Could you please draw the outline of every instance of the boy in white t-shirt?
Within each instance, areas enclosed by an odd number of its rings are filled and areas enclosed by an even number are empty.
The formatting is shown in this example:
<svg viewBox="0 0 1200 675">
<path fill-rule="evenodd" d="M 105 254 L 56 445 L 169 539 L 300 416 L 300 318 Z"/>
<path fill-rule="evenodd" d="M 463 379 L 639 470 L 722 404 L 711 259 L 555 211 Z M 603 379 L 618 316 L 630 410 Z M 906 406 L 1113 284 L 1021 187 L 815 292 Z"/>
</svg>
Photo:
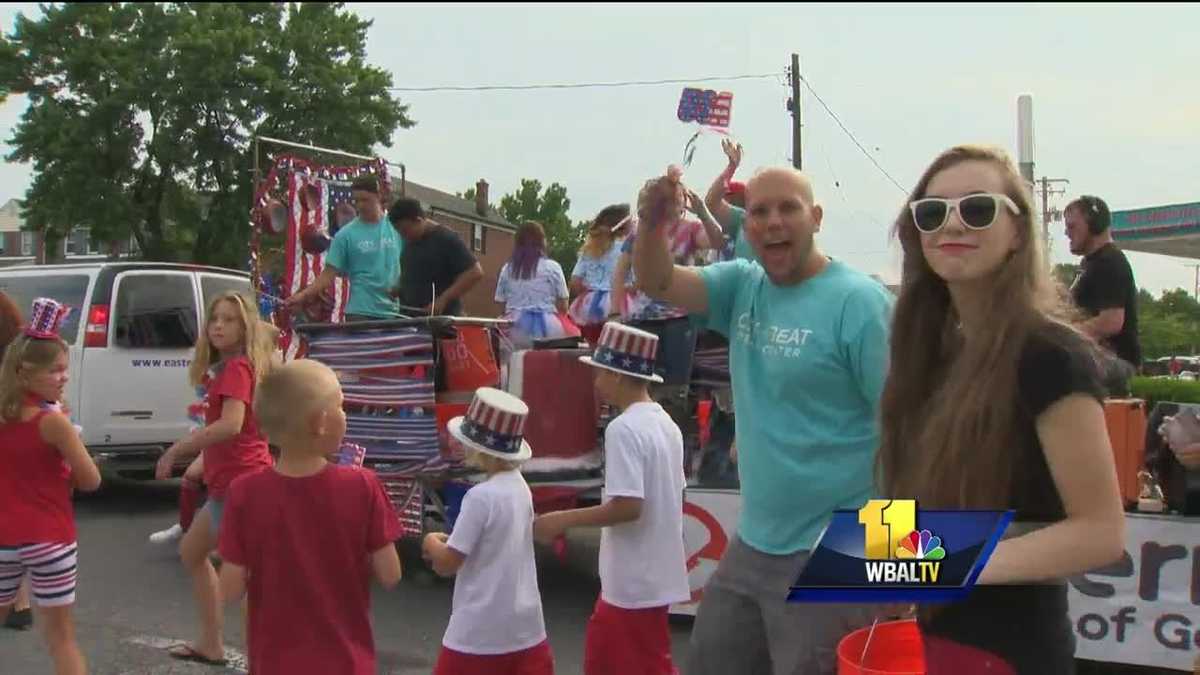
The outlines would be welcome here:
<svg viewBox="0 0 1200 675">
<path fill-rule="evenodd" d="M 553 675 L 553 657 L 547 639 L 537 581 L 532 530 L 534 514 L 531 492 L 519 470 L 520 464 L 531 456 L 531 448 L 522 436 L 529 407 L 518 398 L 493 388 L 478 389 L 465 417 L 456 417 L 448 423 L 448 432 L 467 449 L 467 461 L 488 474 L 486 480 L 467 491 L 451 534 L 431 533 L 424 538 L 423 554 L 440 576 L 457 576 L 453 596 L 452 612 L 433 675 Z"/>
<path fill-rule="evenodd" d="M 669 605 L 690 599 L 683 538 L 682 505 L 685 484 L 682 434 L 669 415 L 648 394 L 649 383 L 663 381 L 653 373 L 658 336 L 611 321 L 604 326 L 594 355 L 581 360 L 597 368 L 596 388 L 602 400 L 623 410 L 608 426 L 605 435 L 605 499 L 601 506 L 546 514 L 535 519 L 534 532 L 538 541 L 551 542 L 570 527 L 603 526 L 599 559 L 601 593 L 586 629 L 584 675 L 667 675 L 677 672 L 672 664 L 668 614 Z"/>
</svg>

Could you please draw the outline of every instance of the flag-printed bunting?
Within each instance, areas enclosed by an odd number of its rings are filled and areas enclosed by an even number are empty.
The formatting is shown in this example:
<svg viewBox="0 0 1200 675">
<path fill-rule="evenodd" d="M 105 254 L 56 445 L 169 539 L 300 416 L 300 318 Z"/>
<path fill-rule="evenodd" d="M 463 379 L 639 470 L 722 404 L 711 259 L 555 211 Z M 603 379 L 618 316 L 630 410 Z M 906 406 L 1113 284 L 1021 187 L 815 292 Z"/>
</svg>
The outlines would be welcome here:
<svg viewBox="0 0 1200 675">
<path fill-rule="evenodd" d="M 317 279 L 323 270 L 325 255 L 306 253 L 303 248 L 301 234 L 309 229 L 328 232 L 329 215 L 336 204 L 332 202 L 328 182 L 309 173 L 294 171 L 288 175 L 287 205 L 289 216 L 285 254 L 284 288 L 289 296 L 307 287 Z M 334 303 L 331 321 L 340 323 L 344 318 L 345 306 L 349 299 L 350 283 L 343 277 L 339 276 L 334 279 L 333 293 Z M 300 355 L 301 342 L 292 330 L 281 337 L 283 351 L 287 360 L 296 358 Z M 299 194 L 309 187 L 316 187 L 318 196 L 315 208 L 306 208 Z"/>
</svg>

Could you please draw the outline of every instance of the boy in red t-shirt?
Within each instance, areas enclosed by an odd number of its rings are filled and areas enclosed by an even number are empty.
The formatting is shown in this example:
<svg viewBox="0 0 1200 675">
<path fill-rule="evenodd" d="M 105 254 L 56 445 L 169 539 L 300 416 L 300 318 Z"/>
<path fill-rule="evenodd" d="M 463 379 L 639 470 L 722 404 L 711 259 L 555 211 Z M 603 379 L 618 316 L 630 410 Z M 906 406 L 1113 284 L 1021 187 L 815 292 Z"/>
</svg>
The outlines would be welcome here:
<svg viewBox="0 0 1200 675">
<path fill-rule="evenodd" d="M 253 408 L 267 437 L 282 450 L 274 469 L 236 479 L 228 491 L 219 548 L 224 563 L 219 576 L 224 602 L 233 603 L 249 592 L 249 670 L 256 675 L 286 674 L 291 675 L 318 674 L 373 675 L 377 671 L 370 617 L 370 578 L 372 574 L 386 588 L 393 588 L 401 578 L 401 565 L 393 542 L 400 537 L 400 523 L 374 473 L 357 468 L 332 465 L 327 458 L 337 452 L 346 430 L 340 385 L 333 371 L 314 360 L 296 360 L 274 370 L 258 387 Z"/>
</svg>

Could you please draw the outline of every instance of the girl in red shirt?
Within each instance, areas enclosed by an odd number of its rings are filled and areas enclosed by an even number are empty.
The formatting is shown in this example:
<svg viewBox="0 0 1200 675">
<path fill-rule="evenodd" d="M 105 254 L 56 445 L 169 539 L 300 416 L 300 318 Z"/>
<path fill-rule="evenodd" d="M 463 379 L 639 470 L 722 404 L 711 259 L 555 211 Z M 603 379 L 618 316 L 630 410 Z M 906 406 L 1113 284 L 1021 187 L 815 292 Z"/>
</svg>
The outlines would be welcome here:
<svg viewBox="0 0 1200 675">
<path fill-rule="evenodd" d="M 56 334 L 65 308 L 52 300 L 39 299 L 35 302 L 33 317 L 49 318 L 48 324 L 28 328 L 7 347 L 0 370 L 0 623 L 8 616 L 22 581 L 27 577 L 57 675 L 85 673 L 85 663 L 76 641 L 72 613 L 77 572 L 76 533 L 71 497 L 73 487 L 89 492 L 99 488 L 101 477 L 74 426 L 58 405 L 68 379 L 68 347 Z"/>
<path fill-rule="evenodd" d="M 203 451 L 204 482 L 209 490 L 208 501 L 195 518 L 179 546 L 182 562 L 193 578 L 193 592 L 200 613 L 201 636 L 195 643 L 174 645 L 169 652 L 174 658 L 212 665 L 226 664 L 222 639 L 222 619 L 217 574 L 209 558 L 217 545 L 226 491 L 235 478 L 273 466 L 267 442 L 251 409 L 255 387 L 273 363 L 277 334 L 273 326 L 259 319 L 254 303 L 234 291 L 218 295 L 209 305 L 204 332 L 199 336 L 189 374 L 193 386 L 198 386 L 207 378 L 205 426 L 172 445 L 159 460 L 156 471 L 157 479 L 168 478 L 176 464 L 188 461 Z"/>
</svg>

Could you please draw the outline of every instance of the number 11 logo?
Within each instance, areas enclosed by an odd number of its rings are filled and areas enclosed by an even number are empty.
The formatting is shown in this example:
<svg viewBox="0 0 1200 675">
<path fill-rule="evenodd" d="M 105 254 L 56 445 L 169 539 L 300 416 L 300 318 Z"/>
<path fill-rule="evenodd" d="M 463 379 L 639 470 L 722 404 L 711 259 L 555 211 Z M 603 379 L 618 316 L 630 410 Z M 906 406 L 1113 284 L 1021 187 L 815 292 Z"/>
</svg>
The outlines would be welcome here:
<svg viewBox="0 0 1200 675">
<path fill-rule="evenodd" d="M 907 500 L 874 499 L 869 501 L 859 512 L 858 522 L 863 525 L 865 530 L 864 548 L 865 557 L 870 560 L 886 560 L 894 558 L 902 540 L 916 530 L 916 500 Z"/>
</svg>

